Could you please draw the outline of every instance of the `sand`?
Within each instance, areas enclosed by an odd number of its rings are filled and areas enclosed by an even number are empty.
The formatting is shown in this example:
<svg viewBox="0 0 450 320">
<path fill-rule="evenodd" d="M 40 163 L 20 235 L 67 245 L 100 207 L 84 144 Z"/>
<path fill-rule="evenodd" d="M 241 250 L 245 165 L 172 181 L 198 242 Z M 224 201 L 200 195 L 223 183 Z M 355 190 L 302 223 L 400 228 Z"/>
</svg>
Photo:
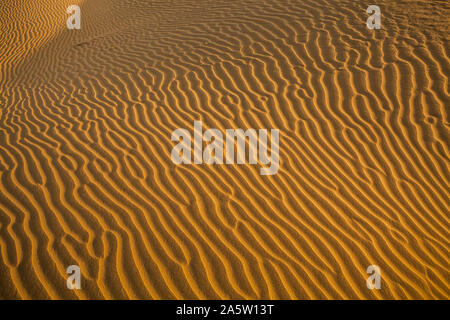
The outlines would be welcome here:
<svg viewBox="0 0 450 320">
<path fill-rule="evenodd" d="M 450 6 L 448 1 L 375 1 L 382 11 L 382 29 L 367 29 L 367 1 L 307 0 L 173 0 L 143 1 L 121 0 L 1 0 L 0 5 L 0 299 L 428 299 L 449 299 L 450 295 L 450 104 L 449 85 L 450 63 Z M 175 165 L 171 160 L 171 133 L 178 128 L 192 129 L 193 121 L 202 121 L 204 128 L 280 129 L 280 167 L 276 175 L 262 176 L 257 165 Z M 73 3 L 81 7 L 82 21 L 81 30 L 66 29 L 67 7 Z M 80 266 L 82 290 L 68 290 L 66 284 L 68 265 Z M 366 268 L 375 264 L 381 269 L 381 289 L 368 290 Z"/>
</svg>

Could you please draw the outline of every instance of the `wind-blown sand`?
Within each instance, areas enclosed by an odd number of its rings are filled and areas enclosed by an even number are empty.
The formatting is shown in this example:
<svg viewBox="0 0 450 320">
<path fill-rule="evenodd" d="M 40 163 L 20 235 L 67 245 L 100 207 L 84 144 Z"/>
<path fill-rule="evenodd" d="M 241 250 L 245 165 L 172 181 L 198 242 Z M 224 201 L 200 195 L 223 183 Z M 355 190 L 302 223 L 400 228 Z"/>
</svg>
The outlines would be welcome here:
<svg viewBox="0 0 450 320">
<path fill-rule="evenodd" d="M 0 299 L 178 298 L 307 299 L 442 299 L 450 298 L 450 104 L 449 85 L 450 63 L 449 28 L 450 6 L 448 1 L 372 1 L 382 9 L 382 30 L 369 30 L 366 25 L 368 2 L 349 0 L 252 0 L 246 1 L 212 0 L 143 1 L 121 0 L 1 0 L 0 5 Z M 174 145 L 170 135 L 177 127 L 191 130 L 194 120 L 201 120 L 205 128 L 278 128 L 280 132 L 280 167 L 277 175 L 261 176 L 257 165 L 175 165 L 169 156 Z M 66 29 L 67 6 L 79 3 L 82 15 L 82 30 Z M 382 290 L 369 290 L 366 285 L 368 265 L 377 265 L 381 268 Z M 66 289 L 67 266 L 80 265 L 82 290 Z"/>
</svg>

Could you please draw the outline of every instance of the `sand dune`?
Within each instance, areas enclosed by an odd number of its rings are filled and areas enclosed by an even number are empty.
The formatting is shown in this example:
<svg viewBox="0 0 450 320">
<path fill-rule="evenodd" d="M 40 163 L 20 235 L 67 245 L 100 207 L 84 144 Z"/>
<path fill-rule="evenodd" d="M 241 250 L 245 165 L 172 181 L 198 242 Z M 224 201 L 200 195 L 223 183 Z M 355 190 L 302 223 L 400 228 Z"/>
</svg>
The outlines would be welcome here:
<svg viewBox="0 0 450 320">
<path fill-rule="evenodd" d="M 366 2 L 345 0 L 253 0 L 243 1 L 207 0 L 147 1 L 115 0 L 63 1 L 1 0 L 0 11 L 0 299 L 182 299 L 448 299 L 450 295 L 450 98 L 449 3 L 445 1 L 376 1 L 382 10 L 382 29 L 368 30 Z M 171 133 L 178 128 L 190 128 L 197 119 L 207 128 L 278 128 L 280 132 L 280 169 L 275 176 L 260 176 L 259 167 L 248 165 L 175 165 L 171 160 Z M 66 7 L 71 4 L 81 5 L 82 30 L 66 29 Z M 66 267 L 75 264 L 82 269 L 82 290 L 66 289 Z M 382 275 L 382 290 L 369 290 L 366 285 L 368 265 L 379 265 Z"/>
</svg>

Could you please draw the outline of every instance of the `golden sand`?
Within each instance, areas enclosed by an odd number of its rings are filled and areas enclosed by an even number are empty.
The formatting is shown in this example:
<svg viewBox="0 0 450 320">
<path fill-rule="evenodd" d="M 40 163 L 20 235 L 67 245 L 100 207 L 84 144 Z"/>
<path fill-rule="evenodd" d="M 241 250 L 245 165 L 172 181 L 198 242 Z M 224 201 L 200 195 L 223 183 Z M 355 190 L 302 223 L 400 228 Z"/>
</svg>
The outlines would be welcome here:
<svg viewBox="0 0 450 320">
<path fill-rule="evenodd" d="M 448 299 L 450 295 L 450 104 L 449 85 L 450 63 L 450 6 L 448 1 L 376 1 L 382 11 L 382 29 L 370 31 L 366 26 L 366 2 L 350 0 L 173 0 L 137 1 L 125 0 L 1 0 L 0 5 L 0 298 L 83 299 L 97 298 L 200 299 Z M 175 128 L 191 128 L 194 121 L 202 121 L 205 128 L 278 128 L 280 132 L 280 168 L 275 176 L 260 176 L 258 167 L 247 165 L 175 165 L 169 157 L 174 143 L 169 139 Z M 82 270 L 82 290 L 66 289 L 66 267 L 77 264 Z M 71 4 L 81 5 L 82 29 L 68 31 L 66 7 Z M 369 290 L 366 285 L 368 265 L 379 265 L 382 278 L 382 290 Z"/>
</svg>

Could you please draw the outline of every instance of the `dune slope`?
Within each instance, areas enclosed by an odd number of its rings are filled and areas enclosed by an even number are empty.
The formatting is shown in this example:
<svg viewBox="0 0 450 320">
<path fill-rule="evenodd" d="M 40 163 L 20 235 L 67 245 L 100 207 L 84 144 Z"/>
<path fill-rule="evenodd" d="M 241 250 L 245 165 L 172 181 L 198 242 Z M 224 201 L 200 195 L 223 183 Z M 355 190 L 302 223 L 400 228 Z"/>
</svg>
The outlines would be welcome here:
<svg viewBox="0 0 450 320">
<path fill-rule="evenodd" d="M 72 1 L 2 0 L 0 10 L 0 299 L 184 299 L 448 299 L 450 295 L 450 139 L 449 50 L 450 4 L 446 1 L 376 1 L 382 11 L 382 29 L 370 31 L 366 26 L 366 2 L 345 0 L 186 0 L 168 1 L 104 0 Z M 257 165 L 175 165 L 171 160 L 171 134 L 177 127 L 191 130 L 194 120 L 201 120 L 205 128 L 260 128 L 280 130 L 280 169 L 275 176 L 261 176 Z M 66 7 L 71 4 L 81 5 L 82 30 L 66 29 Z M 75 264 L 82 270 L 82 290 L 66 289 L 66 267 Z M 379 265 L 382 277 L 382 290 L 369 290 L 366 285 L 368 265 Z"/>
</svg>

